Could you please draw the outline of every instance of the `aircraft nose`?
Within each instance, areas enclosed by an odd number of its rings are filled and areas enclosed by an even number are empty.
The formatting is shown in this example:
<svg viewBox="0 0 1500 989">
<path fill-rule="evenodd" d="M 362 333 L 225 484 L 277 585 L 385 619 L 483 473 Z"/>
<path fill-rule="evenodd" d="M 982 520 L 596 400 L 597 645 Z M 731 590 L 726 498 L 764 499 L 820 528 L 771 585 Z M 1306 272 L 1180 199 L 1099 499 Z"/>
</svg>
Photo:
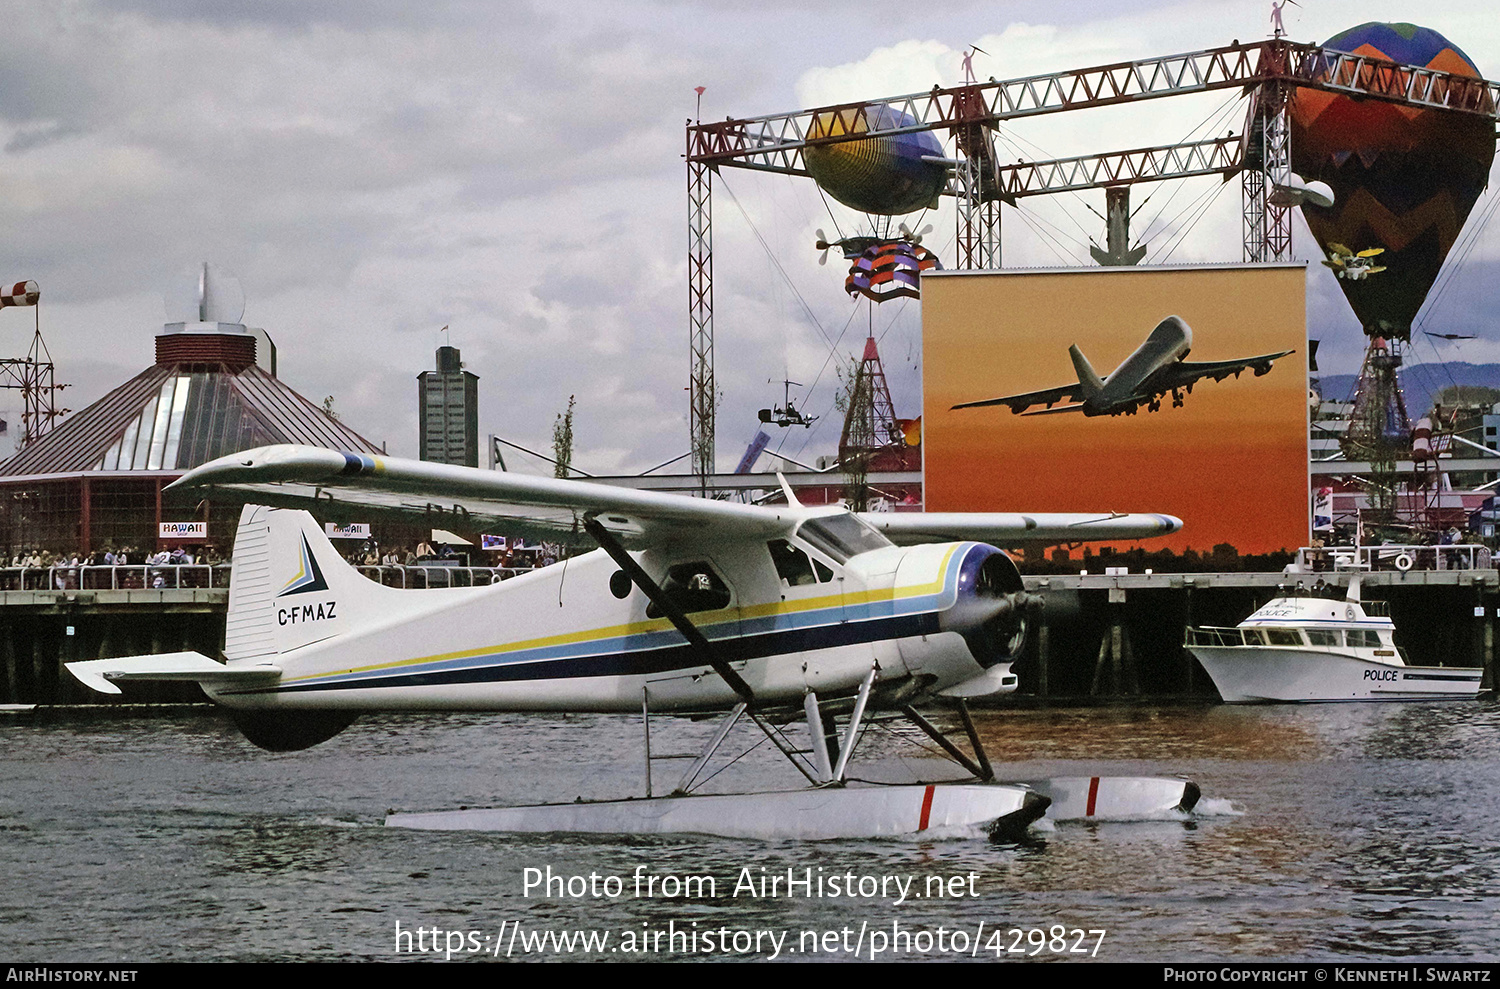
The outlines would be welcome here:
<svg viewBox="0 0 1500 989">
<path fill-rule="evenodd" d="M 1041 598 L 1027 592 L 1013 561 L 1004 553 L 992 547 L 976 547 L 961 568 L 958 599 L 942 617 L 941 628 L 963 636 L 976 660 L 985 667 L 1013 660 L 1023 648 L 1030 619 L 1041 604 Z"/>
</svg>

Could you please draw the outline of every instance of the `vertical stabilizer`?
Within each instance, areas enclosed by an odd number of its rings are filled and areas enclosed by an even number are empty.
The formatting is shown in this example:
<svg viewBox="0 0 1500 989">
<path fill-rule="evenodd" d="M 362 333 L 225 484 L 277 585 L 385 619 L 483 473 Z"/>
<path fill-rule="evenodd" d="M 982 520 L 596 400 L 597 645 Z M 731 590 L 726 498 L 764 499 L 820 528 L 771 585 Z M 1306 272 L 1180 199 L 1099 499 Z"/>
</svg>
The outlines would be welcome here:
<svg viewBox="0 0 1500 989">
<path fill-rule="evenodd" d="M 248 506 L 243 510 L 236 539 L 226 632 L 225 654 L 230 661 L 273 657 L 340 634 L 396 612 L 417 600 L 366 578 L 342 559 L 314 518 L 305 511 Z M 419 600 L 431 603 L 437 599 L 427 596 Z"/>
<path fill-rule="evenodd" d="M 1104 382 L 1096 373 L 1077 345 L 1072 345 L 1069 349 L 1070 356 L 1078 376 L 1082 397 L 1086 401 L 1092 398 L 1102 390 Z"/>
</svg>

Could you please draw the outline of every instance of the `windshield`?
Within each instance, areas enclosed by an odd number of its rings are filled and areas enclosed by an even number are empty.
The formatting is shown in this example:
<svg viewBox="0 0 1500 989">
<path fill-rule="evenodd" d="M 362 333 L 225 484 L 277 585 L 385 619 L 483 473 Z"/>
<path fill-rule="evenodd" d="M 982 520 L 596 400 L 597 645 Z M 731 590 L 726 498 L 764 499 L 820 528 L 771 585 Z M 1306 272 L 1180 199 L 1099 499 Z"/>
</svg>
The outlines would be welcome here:
<svg viewBox="0 0 1500 989">
<path fill-rule="evenodd" d="M 797 534 L 816 548 L 833 558 L 839 563 L 844 563 L 857 554 L 894 545 L 881 534 L 849 513 L 808 520 L 801 525 Z"/>
</svg>

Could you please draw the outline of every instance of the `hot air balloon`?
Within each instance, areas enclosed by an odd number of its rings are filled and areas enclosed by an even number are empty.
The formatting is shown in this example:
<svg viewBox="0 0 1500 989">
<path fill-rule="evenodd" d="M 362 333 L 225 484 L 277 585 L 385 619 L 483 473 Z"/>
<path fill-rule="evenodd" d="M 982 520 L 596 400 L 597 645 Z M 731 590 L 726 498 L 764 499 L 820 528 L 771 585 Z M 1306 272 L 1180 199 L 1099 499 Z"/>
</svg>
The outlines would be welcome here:
<svg viewBox="0 0 1500 989">
<path fill-rule="evenodd" d="M 1409 340 L 1413 321 L 1473 205 L 1487 183 L 1495 145 L 1493 121 L 1476 114 L 1422 108 L 1299 87 L 1290 102 L 1292 168 L 1304 178 L 1325 182 L 1335 191 L 1332 206 L 1303 203 L 1303 215 L 1326 252 L 1340 250 L 1356 256 L 1380 248 L 1379 265 L 1386 270 L 1370 272 L 1368 277 L 1339 277 L 1338 282 L 1367 335 Z M 1368 22 L 1326 40 L 1322 47 L 1474 77 L 1481 76 L 1469 57 L 1437 32 L 1410 24 Z"/>
<path fill-rule="evenodd" d="M 850 208 L 871 214 L 898 215 L 936 206 L 947 181 L 947 164 L 923 159 L 944 157 L 942 145 L 930 130 L 807 146 L 802 152 L 807 171 L 828 194 Z M 809 140 L 831 136 L 920 125 L 915 118 L 886 104 L 871 104 L 863 107 L 816 112 L 806 134 Z"/>
</svg>

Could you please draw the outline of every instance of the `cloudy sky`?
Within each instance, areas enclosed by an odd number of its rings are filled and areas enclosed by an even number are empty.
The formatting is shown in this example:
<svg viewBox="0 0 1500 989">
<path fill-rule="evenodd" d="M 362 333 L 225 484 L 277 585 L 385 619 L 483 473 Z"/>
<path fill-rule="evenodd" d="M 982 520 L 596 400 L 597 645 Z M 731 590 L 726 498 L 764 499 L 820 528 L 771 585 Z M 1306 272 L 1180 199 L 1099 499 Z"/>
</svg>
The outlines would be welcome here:
<svg viewBox="0 0 1500 989">
<path fill-rule="evenodd" d="M 169 280 L 205 259 L 237 273 L 247 294 L 245 320 L 276 338 L 283 379 L 315 401 L 329 394 L 348 423 L 395 454 L 416 455 L 416 377 L 447 338 L 481 378 L 481 430 L 548 451 L 553 417 L 576 395 L 577 466 L 596 473 L 637 471 L 687 451 L 686 185 L 683 126 L 703 85 L 702 117 L 751 116 L 853 99 L 896 95 L 959 82 L 961 51 L 977 44 L 976 73 L 1002 78 L 1205 48 L 1268 35 L 1269 3 L 1260 0 L 989 2 L 864 7 L 786 2 L 519 2 L 363 0 L 64 0 L 43 6 L 4 0 L 7 52 L 0 66 L 0 282 L 34 278 L 43 290 L 42 324 L 71 408 L 80 408 L 149 364 Z M 785 453 L 806 461 L 837 446 L 836 370 L 871 328 L 880 339 L 898 411 L 915 416 L 920 404 L 920 307 L 894 302 L 869 313 L 843 296 L 841 266 L 818 267 L 814 230 L 857 232 L 865 219 L 822 197 L 809 181 L 726 170 L 714 191 L 719 463 L 728 470 L 756 431 L 755 410 L 779 399 L 784 375 L 809 385 L 793 395 L 819 425 L 774 437 Z M 1003 155 L 1048 157 L 1134 147 L 1241 129 L 1243 105 L 1224 93 L 1024 121 L 1001 131 Z M 1150 261 L 1238 260 L 1238 184 L 1205 179 L 1135 190 Z M 1361 20 L 1419 20 L 1464 48 L 1488 78 L 1500 77 L 1500 25 L 1487 3 L 1341 2 L 1306 0 L 1285 12 L 1291 38 L 1317 42 Z M 1006 265 L 1082 263 L 1089 238 L 1103 241 L 1102 194 L 1035 199 L 1003 215 Z M 1418 359 L 1500 360 L 1485 284 L 1497 274 L 1500 240 L 1486 230 L 1426 327 L 1488 337 L 1435 351 L 1423 336 Z M 1333 365 L 1357 363 L 1359 330 L 1326 270 L 1311 273 L 1308 316 Z M 21 356 L 31 320 L 13 310 L 0 314 L 0 349 Z M 936 226 L 925 242 L 947 261 L 954 256 L 951 209 L 920 218 Z M 1317 256 L 1299 218 L 1296 253 Z M 546 465 L 517 456 L 513 468 L 547 472 Z"/>
</svg>

